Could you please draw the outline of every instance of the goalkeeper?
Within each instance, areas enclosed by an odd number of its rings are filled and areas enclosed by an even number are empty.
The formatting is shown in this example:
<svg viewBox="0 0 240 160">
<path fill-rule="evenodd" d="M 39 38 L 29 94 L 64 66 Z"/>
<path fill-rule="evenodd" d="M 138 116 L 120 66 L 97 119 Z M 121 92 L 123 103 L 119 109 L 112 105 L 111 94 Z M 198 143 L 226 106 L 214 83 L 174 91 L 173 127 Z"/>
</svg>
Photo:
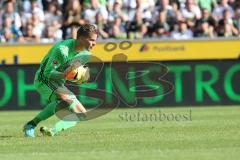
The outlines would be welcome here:
<svg viewBox="0 0 240 160">
<path fill-rule="evenodd" d="M 85 72 L 85 74 L 80 76 L 75 72 L 79 65 L 85 64 L 89 58 L 90 54 L 90 50 L 93 48 L 96 43 L 97 35 L 98 32 L 96 26 L 91 24 L 84 24 L 79 27 L 77 31 L 77 38 L 73 39 L 65 40 L 57 43 L 50 49 L 48 53 L 44 58 L 40 65 L 40 67 L 36 73 L 34 82 L 35 86 L 40 94 L 48 100 L 48 103 L 44 109 L 39 113 L 31 120 L 25 124 L 23 130 L 26 137 L 34 137 L 34 129 L 41 121 L 45 120 L 54 115 L 57 107 L 64 104 L 66 108 L 72 112 L 77 113 L 81 113 L 85 114 L 86 110 L 82 104 L 78 101 L 76 97 L 64 84 L 66 80 L 81 81 L 80 83 L 85 82 L 89 78 L 89 74 L 87 69 L 83 67 L 82 68 Z M 39 130 L 44 134 L 52 136 L 56 135 L 58 132 L 74 126 L 75 126 L 76 122 L 66 121 L 60 120 L 55 124 L 54 128 L 50 129 L 43 127 Z"/>
</svg>

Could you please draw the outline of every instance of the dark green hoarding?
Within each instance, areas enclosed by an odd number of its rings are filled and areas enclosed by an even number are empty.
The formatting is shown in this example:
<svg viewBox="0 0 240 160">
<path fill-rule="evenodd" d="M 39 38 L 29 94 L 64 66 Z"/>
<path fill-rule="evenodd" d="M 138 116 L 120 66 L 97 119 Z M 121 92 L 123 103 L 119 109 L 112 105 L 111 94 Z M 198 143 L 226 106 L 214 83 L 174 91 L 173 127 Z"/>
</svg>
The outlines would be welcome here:
<svg viewBox="0 0 240 160">
<path fill-rule="evenodd" d="M 102 103 L 114 106 L 127 107 L 143 107 L 184 106 L 211 105 L 233 105 L 240 104 L 240 65 L 238 61 L 232 60 L 216 61 L 197 61 L 159 62 L 136 62 L 122 63 L 89 64 L 92 74 L 91 83 L 79 86 L 69 83 L 68 85 L 86 107 L 93 107 Z M 33 83 L 34 75 L 39 65 L 23 65 L 3 66 L 0 67 L 0 110 L 40 109 L 47 103 L 36 91 Z"/>
</svg>

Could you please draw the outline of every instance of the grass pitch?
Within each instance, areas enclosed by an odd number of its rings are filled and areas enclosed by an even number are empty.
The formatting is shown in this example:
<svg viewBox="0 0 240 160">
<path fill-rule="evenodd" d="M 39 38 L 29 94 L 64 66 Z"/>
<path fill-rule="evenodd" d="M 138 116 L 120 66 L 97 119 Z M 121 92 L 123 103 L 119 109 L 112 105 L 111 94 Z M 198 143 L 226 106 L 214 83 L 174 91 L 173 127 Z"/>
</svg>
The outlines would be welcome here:
<svg viewBox="0 0 240 160">
<path fill-rule="evenodd" d="M 240 155 L 240 107 L 235 106 L 227 106 L 223 107 L 191 107 L 191 117 L 185 118 L 183 115 L 187 116 L 190 112 L 190 108 L 171 108 L 131 109 L 116 109 L 104 116 L 85 122 L 81 122 L 78 126 L 63 132 L 59 135 L 55 137 L 48 137 L 24 138 L 22 131 L 22 127 L 25 122 L 33 117 L 38 112 L 34 111 L 8 112 L 0 111 L 0 159 L 3 160 L 41 160 L 61 160 L 70 159 L 105 160 L 112 159 L 117 160 L 138 159 L 185 160 L 228 160 L 239 159 Z M 182 115 L 182 119 L 152 119 L 144 117 L 160 111 L 165 114 Z M 52 126 L 57 119 L 53 118 L 43 122 L 38 126 Z M 38 129 L 37 127 L 37 134 L 39 134 Z"/>
</svg>

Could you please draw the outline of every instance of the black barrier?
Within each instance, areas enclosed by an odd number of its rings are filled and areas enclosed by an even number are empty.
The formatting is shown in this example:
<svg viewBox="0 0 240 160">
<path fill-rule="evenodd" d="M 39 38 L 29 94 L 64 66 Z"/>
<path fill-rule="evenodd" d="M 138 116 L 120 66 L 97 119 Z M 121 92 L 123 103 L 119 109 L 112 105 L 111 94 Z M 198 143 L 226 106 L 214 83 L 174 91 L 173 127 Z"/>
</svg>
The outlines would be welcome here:
<svg viewBox="0 0 240 160">
<path fill-rule="evenodd" d="M 91 83 L 82 85 L 78 87 L 68 82 L 68 86 L 78 95 L 78 99 L 88 108 L 94 107 L 102 102 L 116 106 L 116 97 L 119 98 L 119 107 L 151 107 L 174 106 L 186 106 L 209 105 L 229 105 L 240 104 L 240 65 L 238 61 L 232 60 L 216 61 L 189 61 L 167 62 L 162 63 L 156 62 L 140 62 L 104 64 L 100 74 L 99 75 L 98 64 L 90 64 L 91 75 L 98 75 L 98 79 Z M 39 65 L 19 65 L 17 66 L 1 66 L 0 73 L 0 110 L 11 110 L 38 109 L 42 108 L 46 102 L 39 95 L 36 91 L 33 84 L 34 75 Z M 87 96 L 96 94 L 99 89 L 105 93 L 98 96 Z M 139 66 L 143 70 L 139 72 Z M 149 96 L 143 93 L 149 93 Z"/>
</svg>

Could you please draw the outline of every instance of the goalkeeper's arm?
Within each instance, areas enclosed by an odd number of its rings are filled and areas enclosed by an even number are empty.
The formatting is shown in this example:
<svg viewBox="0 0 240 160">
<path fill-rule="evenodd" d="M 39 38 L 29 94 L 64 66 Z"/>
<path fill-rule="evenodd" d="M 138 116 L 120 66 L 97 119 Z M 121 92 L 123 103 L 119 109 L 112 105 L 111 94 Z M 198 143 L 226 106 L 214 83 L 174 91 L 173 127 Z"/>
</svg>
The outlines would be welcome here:
<svg viewBox="0 0 240 160">
<path fill-rule="evenodd" d="M 77 76 L 77 72 L 73 72 L 75 69 L 75 67 L 71 66 L 69 66 L 66 70 L 62 72 L 55 70 L 52 71 L 49 76 L 49 79 L 56 80 L 64 79 L 65 80 L 72 80 Z"/>
<path fill-rule="evenodd" d="M 63 71 L 62 72 L 57 70 L 53 67 L 50 68 L 52 68 L 49 75 L 49 78 L 54 80 L 58 80 L 62 79 L 67 80 L 73 80 L 77 75 L 77 68 L 81 65 L 79 61 L 75 60 L 74 60 L 70 62 L 68 67 Z"/>
</svg>

